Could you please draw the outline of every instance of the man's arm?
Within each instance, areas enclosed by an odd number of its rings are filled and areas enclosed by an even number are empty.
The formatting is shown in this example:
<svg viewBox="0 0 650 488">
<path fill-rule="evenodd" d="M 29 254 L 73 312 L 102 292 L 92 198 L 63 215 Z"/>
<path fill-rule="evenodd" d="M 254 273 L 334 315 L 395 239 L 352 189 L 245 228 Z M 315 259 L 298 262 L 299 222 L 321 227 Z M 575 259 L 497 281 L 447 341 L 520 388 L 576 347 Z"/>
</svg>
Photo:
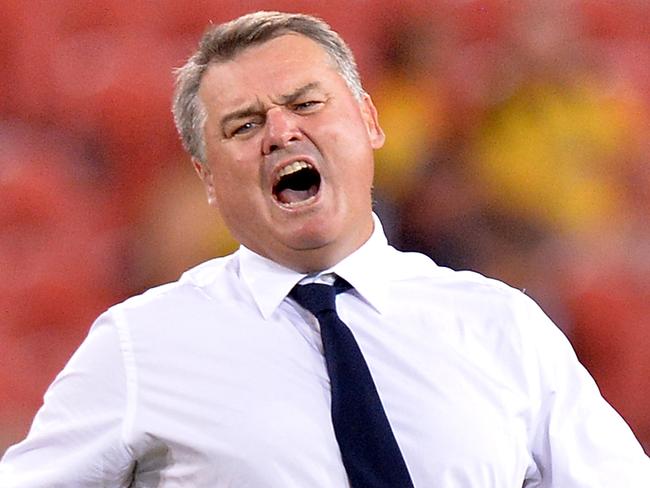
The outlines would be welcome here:
<svg viewBox="0 0 650 488">
<path fill-rule="evenodd" d="M 580 363 L 567 339 L 537 307 L 528 307 L 528 319 L 524 319 L 525 327 L 532 326 L 540 378 L 539 393 L 540 409 L 531 434 L 533 439 L 532 452 L 541 473 L 541 488 L 631 488 L 650 487 L 650 459 L 646 455 L 629 427 L 616 411 L 603 399 L 593 379 Z"/>
<path fill-rule="evenodd" d="M 129 486 L 133 465 L 132 456 L 123 440 L 125 420 L 128 416 L 126 372 L 118 332 L 109 315 L 105 314 L 97 320 L 87 338 L 49 388 L 44 399 L 44 404 L 37 414 L 26 439 L 8 449 L 0 463 L 0 485 L 4 488 L 83 487 L 124 487 Z"/>
</svg>

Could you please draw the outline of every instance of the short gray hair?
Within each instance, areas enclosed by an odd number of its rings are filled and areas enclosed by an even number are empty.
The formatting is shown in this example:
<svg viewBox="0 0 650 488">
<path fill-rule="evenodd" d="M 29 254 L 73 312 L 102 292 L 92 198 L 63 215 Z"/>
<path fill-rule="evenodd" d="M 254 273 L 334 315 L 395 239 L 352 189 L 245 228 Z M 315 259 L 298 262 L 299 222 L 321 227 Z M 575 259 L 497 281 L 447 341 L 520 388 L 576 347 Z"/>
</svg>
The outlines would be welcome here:
<svg viewBox="0 0 650 488">
<path fill-rule="evenodd" d="M 213 26 L 204 33 L 197 50 L 182 67 L 175 70 L 176 80 L 172 109 L 175 123 L 185 149 L 191 156 L 202 162 L 205 161 L 205 143 L 203 135 L 203 129 L 207 115 L 198 95 L 201 80 L 208 66 L 231 59 L 248 47 L 262 43 L 291 32 L 301 34 L 320 44 L 331 57 L 341 75 L 355 97 L 360 100 L 365 92 L 362 86 L 354 56 L 345 41 L 322 20 L 310 15 L 261 11 L 245 15 L 229 22 Z"/>
</svg>

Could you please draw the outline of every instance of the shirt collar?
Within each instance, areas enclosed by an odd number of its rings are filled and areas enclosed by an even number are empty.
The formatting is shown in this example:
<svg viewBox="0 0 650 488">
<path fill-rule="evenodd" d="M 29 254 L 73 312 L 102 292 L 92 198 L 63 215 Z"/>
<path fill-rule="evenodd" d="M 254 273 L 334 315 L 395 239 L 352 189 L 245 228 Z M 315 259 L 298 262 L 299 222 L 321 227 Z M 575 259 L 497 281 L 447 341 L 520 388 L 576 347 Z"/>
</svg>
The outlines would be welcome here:
<svg viewBox="0 0 650 488">
<path fill-rule="evenodd" d="M 380 313 L 385 305 L 388 292 L 388 281 L 383 267 L 389 256 L 385 253 L 389 248 L 379 219 L 373 213 L 374 227 L 372 235 L 360 248 L 329 269 L 310 275 L 294 271 L 255 253 L 242 245 L 238 251 L 240 277 L 250 290 L 257 305 L 264 318 L 269 318 L 297 283 L 306 278 L 317 278 L 324 275 L 334 273 L 348 281 L 362 298 Z"/>
</svg>

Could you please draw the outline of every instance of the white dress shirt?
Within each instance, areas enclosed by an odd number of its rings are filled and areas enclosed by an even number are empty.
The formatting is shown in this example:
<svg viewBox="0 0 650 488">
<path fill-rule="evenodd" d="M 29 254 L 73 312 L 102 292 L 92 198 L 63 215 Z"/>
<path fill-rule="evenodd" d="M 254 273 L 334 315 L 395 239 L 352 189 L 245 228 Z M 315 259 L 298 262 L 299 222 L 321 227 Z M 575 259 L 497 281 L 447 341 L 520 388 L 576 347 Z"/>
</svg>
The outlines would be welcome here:
<svg viewBox="0 0 650 488">
<path fill-rule="evenodd" d="M 90 487 L 345 488 L 348 484 L 330 419 L 330 393 L 317 320 L 286 296 L 294 285 L 306 277 L 242 248 L 231 256 L 212 260 L 185 273 L 178 282 L 159 287 L 109 309 L 94 324 L 86 340 L 53 383 L 26 439 L 7 451 L 0 466 L 0 485 L 4 488 Z M 650 461 L 623 420 L 601 397 L 595 384 L 577 360 L 566 338 L 529 298 L 499 282 L 468 272 L 455 272 L 438 266 L 421 254 L 399 252 L 388 245 L 376 218 L 375 233 L 362 248 L 322 274 L 336 273 L 351 283 L 355 289 L 336 298 L 340 316 L 351 328 L 365 356 L 413 480 L 417 488 L 650 488 Z"/>
</svg>

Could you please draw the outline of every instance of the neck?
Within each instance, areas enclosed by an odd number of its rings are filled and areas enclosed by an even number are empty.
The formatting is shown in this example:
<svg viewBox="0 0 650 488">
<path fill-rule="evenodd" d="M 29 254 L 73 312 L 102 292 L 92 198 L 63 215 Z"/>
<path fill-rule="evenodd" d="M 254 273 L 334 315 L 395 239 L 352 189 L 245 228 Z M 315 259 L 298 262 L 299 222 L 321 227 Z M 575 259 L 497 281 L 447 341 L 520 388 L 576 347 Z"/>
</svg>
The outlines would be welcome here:
<svg viewBox="0 0 650 488">
<path fill-rule="evenodd" d="M 372 221 L 369 229 L 365 232 L 350 236 L 342 242 L 337 240 L 319 247 L 306 249 L 283 249 L 279 252 L 274 253 L 253 249 L 256 253 L 265 257 L 283 266 L 300 273 L 310 274 L 323 271 L 332 267 L 356 251 L 366 243 L 372 235 L 374 230 L 374 221 Z"/>
</svg>

